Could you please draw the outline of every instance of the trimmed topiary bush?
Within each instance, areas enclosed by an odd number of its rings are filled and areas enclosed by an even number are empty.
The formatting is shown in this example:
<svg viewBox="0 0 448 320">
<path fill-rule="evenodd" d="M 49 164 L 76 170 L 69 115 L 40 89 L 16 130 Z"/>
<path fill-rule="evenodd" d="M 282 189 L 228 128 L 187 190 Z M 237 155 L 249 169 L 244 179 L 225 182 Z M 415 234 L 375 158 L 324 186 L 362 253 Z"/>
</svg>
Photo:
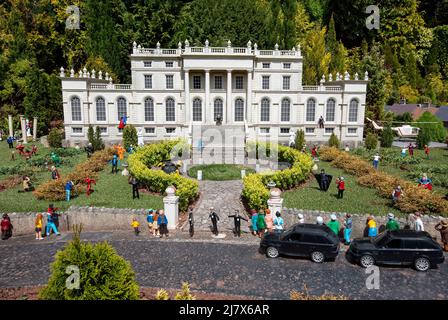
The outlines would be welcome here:
<svg viewBox="0 0 448 320">
<path fill-rule="evenodd" d="M 295 148 L 298 150 L 302 150 L 302 149 L 306 144 L 305 136 L 305 132 L 301 129 L 296 131 L 295 144 Z"/>
<path fill-rule="evenodd" d="M 390 148 L 392 145 L 394 139 L 394 135 L 393 131 L 390 126 L 386 126 L 382 132 L 381 137 L 381 147 L 386 148 Z"/>
<path fill-rule="evenodd" d="M 53 128 L 55 129 L 51 129 L 48 136 L 48 142 L 51 148 L 61 148 L 62 146 L 62 135 L 59 129 Z"/>
<path fill-rule="evenodd" d="M 330 135 L 329 142 L 328 142 L 330 147 L 340 148 L 339 147 L 340 143 L 339 140 L 334 132 Z"/>
<path fill-rule="evenodd" d="M 80 228 L 75 234 L 73 240 L 68 243 L 64 249 L 56 253 L 55 260 L 51 266 L 51 274 L 47 285 L 41 291 L 39 295 L 39 299 L 50 300 L 135 300 L 139 299 L 139 287 L 135 279 L 135 274 L 129 262 L 119 256 L 114 248 L 106 242 L 94 244 L 87 242 L 80 242 Z M 70 275 L 74 272 L 79 272 L 79 288 L 76 284 L 76 277 L 70 278 Z"/>
<path fill-rule="evenodd" d="M 123 145 L 126 151 L 127 150 L 128 150 L 130 146 L 131 145 L 135 146 L 134 147 L 138 145 L 138 137 L 136 128 L 132 125 L 129 124 L 125 126 L 123 130 Z"/>
<path fill-rule="evenodd" d="M 421 128 L 423 129 L 420 129 L 416 140 L 417 141 L 417 145 L 419 149 L 423 149 L 425 145 L 429 145 L 431 139 L 431 135 L 430 134 L 429 129 L 425 128 Z"/>
<path fill-rule="evenodd" d="M 377 148 L 378 144 L 378 139 L 376 135 L 372 133 L 368 133 L 365 139 L 365 145 L 366 149 L 371 150 L 373 150 Z"/>
</svg>

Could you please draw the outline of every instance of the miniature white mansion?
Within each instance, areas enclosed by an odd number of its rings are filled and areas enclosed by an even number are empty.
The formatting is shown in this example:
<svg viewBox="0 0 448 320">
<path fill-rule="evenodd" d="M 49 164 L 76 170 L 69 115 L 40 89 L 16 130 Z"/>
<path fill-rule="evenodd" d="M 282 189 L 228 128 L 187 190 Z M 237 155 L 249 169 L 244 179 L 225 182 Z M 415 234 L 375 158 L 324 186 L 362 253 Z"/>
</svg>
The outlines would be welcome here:
<svg viewBox="0 0 448 320">
<path fill-rule="evenodd" d="M 99 71 L 85 69 L 76 74 L 72 68 L 67 76 L 61 67 L 64 120 L 66 139 L 69 144 L 84 144 L 87 140 L 87 130 L 90 125 L 100 127 L 104 142 L 113 143 L 121 140 L 121 130 L 118 126 L 123 115 L 127 116 L 127 123 L 135 126 L 144 142 L 156 141 L 174 137 L 184 137 L 193 142 L 195 128 L 234 132 L 240 131 L 244 140 L 270 137 L 274 137 L 286 145 L 291 137 L 290 133 L 302 128 L 305 132 L 307 142 L 327 142 L 331 133 L 335 133 L 343 144 L 357 144 L 362 141 L 365 111 L 365 102 L 368 79 L 368 74 L 350 76 L 347 72 L 332 79 L 331 75 L 322 78 L 319 86 L 302 86 L 303 59 L 299 48 L 285 51 L 275 46 L 275 50 L 260 50 L 249 41 L 246 47 L 233 47 L 229 40 L 227 47 L 211 47 L 207 41 L 204 47 L 190 47 L 186 40 L 183 48 L 180 42 L 177 49 L 161 49 L 158 42 L 156 49 L 146 49 L 134 43 L 131 58 L 132 84 L 113 84 L 110 76 Z M 324 120 L 323 128 L 317 124 L 321 115 Z"/>
</svg>

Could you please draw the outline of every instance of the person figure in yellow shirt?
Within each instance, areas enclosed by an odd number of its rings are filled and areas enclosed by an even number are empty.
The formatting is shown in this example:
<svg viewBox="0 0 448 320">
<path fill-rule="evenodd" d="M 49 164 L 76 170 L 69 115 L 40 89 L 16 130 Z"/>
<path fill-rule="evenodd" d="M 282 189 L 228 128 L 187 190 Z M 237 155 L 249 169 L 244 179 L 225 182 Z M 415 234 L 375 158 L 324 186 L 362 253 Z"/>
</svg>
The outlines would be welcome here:
<svg viewBox="0 0 448 320">
<path fill-rule="evenodd" d="M 43 217 L 42 213 L 38 213 L 35 222 L 35 228 L 36 236 L 36 240 L 43 240 L 42 234 L 43 222 Z"/>
<path fill-rule="evenodd" d="M 374 237 L 378 235 L 377 223 L 376 222 L 374 219 L 373 215 L 371 215 L 367 218 L 368 236 L 369 237 Z"/>
<path fill-rule="evenodd" d="M 136 218 L 134 217 L 131 223 L 132 228 L 133 227 L 135 235 L 138 236 L 140 232 L 139 228 L 140 224 Z"/>
</svg>

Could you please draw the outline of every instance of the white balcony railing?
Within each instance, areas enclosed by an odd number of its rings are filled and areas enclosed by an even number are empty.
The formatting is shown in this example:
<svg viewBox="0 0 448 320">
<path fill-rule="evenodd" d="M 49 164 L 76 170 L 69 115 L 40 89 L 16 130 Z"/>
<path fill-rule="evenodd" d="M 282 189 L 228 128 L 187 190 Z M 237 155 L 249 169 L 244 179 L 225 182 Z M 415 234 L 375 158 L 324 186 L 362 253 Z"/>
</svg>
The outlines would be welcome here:
<svg viewBox="0 0 448 320">
<path fill-rule="evenodd" d="M 131 84 L 105 84 L 93 83 L 91 84 L 90 85 L 90 89 L 97 90 L 131 90 Z"/>
<path fill-rule="evenodd" d="M 303 86 L 303 91 L 325 91 L 334 92 L 338 92 L 342 91 L 342 88 L 339 86 Z"/>
</svg>

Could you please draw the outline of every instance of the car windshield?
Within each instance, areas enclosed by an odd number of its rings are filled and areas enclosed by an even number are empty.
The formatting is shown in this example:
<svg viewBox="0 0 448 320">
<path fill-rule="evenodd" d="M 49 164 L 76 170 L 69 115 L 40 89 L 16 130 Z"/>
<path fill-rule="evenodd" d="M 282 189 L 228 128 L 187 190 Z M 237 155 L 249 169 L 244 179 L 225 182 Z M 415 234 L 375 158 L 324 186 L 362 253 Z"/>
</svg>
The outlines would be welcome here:
<svg viewBox="0 0 448 320">
<path fill-rule="evenodd" d="M 382 233 L 377 236 L 372 238 L 371 241 L 373 243 L 376 245 L 378 245 L 384 242 L 382 241 L 385 240 L 387 236 L 387 234 L 388 233 L 384 232 Z"/>
</svg>

